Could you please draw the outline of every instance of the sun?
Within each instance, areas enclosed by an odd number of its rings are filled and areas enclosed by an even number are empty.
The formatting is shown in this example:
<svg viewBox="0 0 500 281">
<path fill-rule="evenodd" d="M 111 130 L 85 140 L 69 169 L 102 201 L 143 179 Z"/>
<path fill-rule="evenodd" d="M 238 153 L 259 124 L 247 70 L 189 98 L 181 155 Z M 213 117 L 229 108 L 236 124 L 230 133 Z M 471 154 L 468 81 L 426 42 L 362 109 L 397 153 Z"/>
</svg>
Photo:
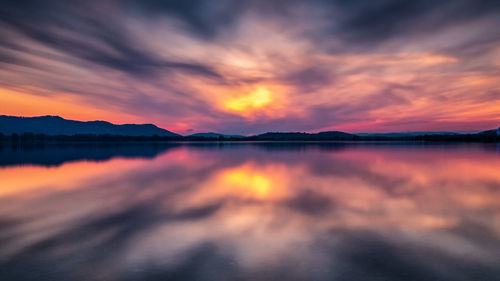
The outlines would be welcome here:
<svg viewBox="0 0 500 281">
<path fill-rule="evenodd" d="M 225 107 L 230 110 L 240 112 L 259 109 L 262 108 L 271 103 L 272 100 L 270 91 L 264 87 L 260 87 L 255 90 L 247 95 L 227 100 L 225 104 Z"/>
</svg>

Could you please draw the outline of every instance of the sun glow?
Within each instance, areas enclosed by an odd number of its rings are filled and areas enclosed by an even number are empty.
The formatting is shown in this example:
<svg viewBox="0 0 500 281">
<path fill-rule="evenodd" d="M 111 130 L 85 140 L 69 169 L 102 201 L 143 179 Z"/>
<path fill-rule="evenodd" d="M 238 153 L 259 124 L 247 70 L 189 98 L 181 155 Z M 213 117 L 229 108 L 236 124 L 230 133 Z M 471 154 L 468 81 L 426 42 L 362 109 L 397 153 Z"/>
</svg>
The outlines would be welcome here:
<svg viewBox="0 0 500 281">
<path fill-rule="evenodd" d="M 254 91 L 247 95 L 231 99 L 230 99 L 225 103 L 225 107 L 230 110 L 240 112 L 248 110 L 253 110 L 261 108 L 267 105 L 271 102 L 271 95 L 269 90 L 263 87 L 259 87 Z"/>
</svg>

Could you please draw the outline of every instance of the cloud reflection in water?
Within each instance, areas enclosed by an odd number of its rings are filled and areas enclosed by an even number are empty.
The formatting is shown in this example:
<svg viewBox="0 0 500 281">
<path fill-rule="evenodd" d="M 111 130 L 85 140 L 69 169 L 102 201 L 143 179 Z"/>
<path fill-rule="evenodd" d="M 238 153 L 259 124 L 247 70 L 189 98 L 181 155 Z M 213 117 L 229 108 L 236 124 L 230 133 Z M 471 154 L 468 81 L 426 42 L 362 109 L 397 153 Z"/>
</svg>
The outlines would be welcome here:
<svg viewBox="0 0 500 281">
<path fill-rule="evenodd" d="M 366 145 L 308 145 L 244 144 L 238 145 L 183 145 L 166 149 L 156 158 L 115 158 L 102 162 L 86 160 L 66 162 L 58 166 L 4 166 L 0 171 L 2 186 L 0 193 L 0 279 L 7 280 L 373 280 L 494 280 L 500 276 L 500 159 L 496 148 L 488 145 L 453 146 Z"/>
</svg>

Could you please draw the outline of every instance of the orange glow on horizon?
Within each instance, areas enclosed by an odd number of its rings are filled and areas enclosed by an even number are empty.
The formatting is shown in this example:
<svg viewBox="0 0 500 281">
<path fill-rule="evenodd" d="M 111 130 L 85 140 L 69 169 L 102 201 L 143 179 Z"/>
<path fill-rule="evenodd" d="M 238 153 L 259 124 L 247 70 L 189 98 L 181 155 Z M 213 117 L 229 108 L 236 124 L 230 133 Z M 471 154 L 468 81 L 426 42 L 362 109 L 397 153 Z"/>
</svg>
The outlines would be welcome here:
<svg viewBox="0 0 500 281">
<path fill-rule="evenodd" d="M 102 120 L 114 123 L 120 123 L 124 120 L 129 120 L 134 123 L 137 119 L 133 116 L 117 112 L 111 112 L 108 110 L 96 108 L 95 106 L 89 105 L 77 100 L 71 95 L 67 95 L 63 93 L 52 93 L 46 96 L 31 94 L 19 91 L 0 88 L 0 114 L 8 115 L 29 117 L 33 116 L 56 115 L 69 119 L 81 121 L 85 121 Z"/>
</svg>

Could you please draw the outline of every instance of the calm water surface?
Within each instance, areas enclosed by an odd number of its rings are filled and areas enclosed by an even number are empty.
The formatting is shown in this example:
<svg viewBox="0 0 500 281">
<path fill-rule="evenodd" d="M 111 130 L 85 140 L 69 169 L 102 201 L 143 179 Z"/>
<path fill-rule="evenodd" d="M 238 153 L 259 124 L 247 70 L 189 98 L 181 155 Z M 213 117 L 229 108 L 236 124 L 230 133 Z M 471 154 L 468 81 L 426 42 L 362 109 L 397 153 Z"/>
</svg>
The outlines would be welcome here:
<svg viewBox="0 0 500 281">
<path fill-rule="evenodd" d="M 452 145 L 367 144 L 253 144 L 77 145 L 17 147 L 0 146 L 0 280 L 341 280 L 482 280 L 500 280 L 500 153 L 497 144 Z"/>
</svg>

